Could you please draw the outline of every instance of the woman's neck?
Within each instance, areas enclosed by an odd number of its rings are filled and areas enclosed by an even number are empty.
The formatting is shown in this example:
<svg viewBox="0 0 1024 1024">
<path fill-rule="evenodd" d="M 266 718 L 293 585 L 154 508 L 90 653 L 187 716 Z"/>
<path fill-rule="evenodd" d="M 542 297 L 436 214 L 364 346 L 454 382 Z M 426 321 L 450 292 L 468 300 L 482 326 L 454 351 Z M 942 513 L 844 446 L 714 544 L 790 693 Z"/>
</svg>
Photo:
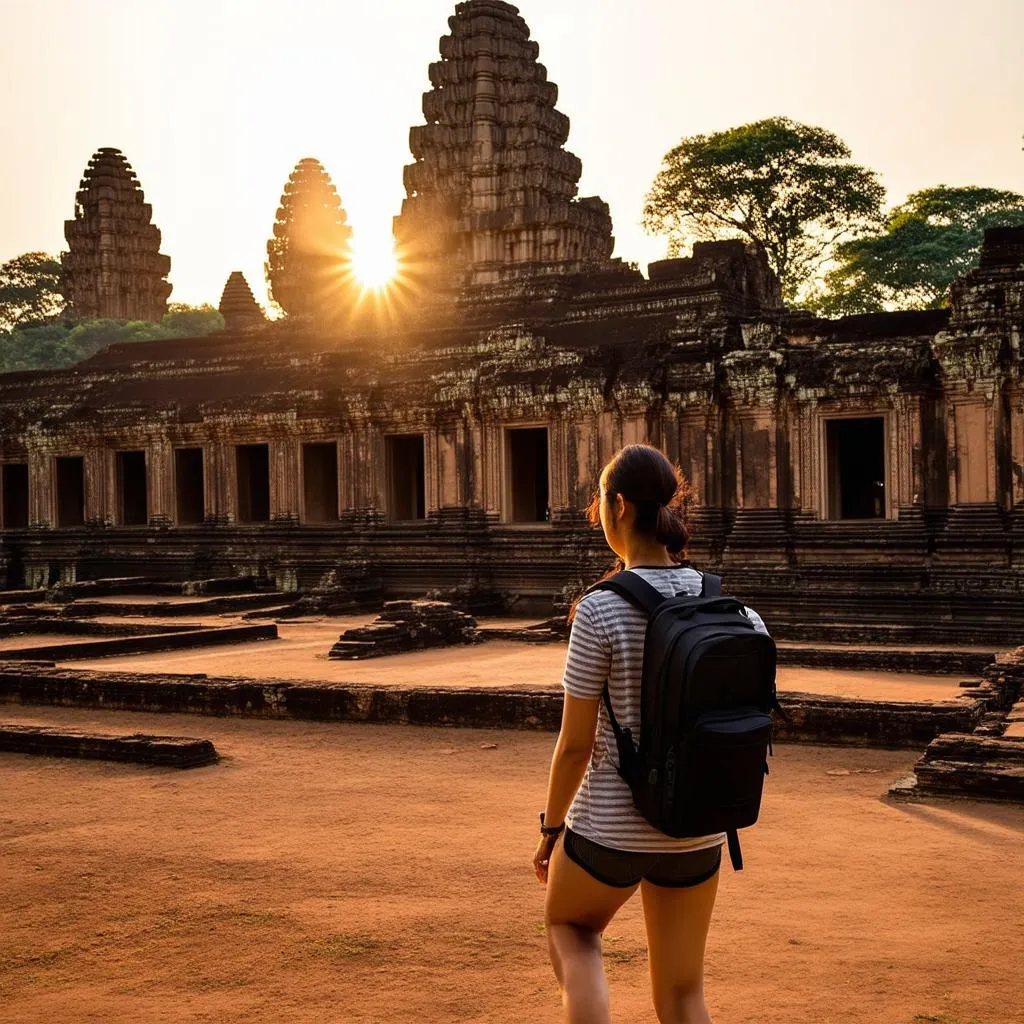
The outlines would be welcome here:
<svg viewBox="0 0 1024 1024">
<path fill-rule="evenodd" d="M 661 566 L 668 567 L 677 564 L 671 557 L 664 545 L 654 544 L 648 541 L 633 543 L 627 541 L 624 546 L 623 561 L 627 569 L 643 566 Z"/>
</svg>

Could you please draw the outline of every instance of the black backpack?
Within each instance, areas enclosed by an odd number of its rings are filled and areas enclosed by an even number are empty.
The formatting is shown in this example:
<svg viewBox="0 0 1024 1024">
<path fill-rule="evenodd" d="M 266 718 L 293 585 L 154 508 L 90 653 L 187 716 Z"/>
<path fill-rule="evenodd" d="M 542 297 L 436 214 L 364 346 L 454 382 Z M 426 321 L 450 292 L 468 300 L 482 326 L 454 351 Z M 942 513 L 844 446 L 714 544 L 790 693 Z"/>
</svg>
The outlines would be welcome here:
<svg viewBox="0 0 1024 1024">
<path fill-rule="evenodd" d="M 643 658 L 640 737 L 638 745 L 629 729 L 620 728 L 613 711 L 607 684 L 602 694 L 617 742 L 620 774 L 629 786 L 637 809 L 651 825 L 674 838 L 693 837 L 726 832 L 733 869 L 743 870 L 737 830 L 754 824 L 758 817 L 772 734 L 771 709 L 780 710 L 775 696 L 776 648 L 772 638 L 755 630 L 740 601 L 721 595 L 721 577 L 703 573 L 701 596 L 679 595 L 667 598 L 637 574 L 626 570 L 596 584 L 591 590 L 611 590 L 648 615 Z"/>
</svg>

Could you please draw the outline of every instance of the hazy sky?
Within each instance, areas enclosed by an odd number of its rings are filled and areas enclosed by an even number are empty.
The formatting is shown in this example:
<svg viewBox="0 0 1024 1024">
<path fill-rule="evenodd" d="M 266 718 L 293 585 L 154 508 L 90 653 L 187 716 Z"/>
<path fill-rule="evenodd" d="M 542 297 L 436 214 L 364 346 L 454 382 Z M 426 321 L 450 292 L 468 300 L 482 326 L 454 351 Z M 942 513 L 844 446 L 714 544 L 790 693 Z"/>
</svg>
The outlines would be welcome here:
<svg viewBox="0 0 1024 1024">
<path fill-rule="evenodd" d="M 264 302 L 263 260 L 283 185 L 297 160 L 312 155 L 326 165 L 365 249 L 385 238 L 403 197 L 402 168 L 409 160 L 408 129 L 422 121 L 420 98 L 454 3 L 441 0 L 0 0 L 0 261 L 31 249 L 59 253 L 80 176 L 91 154 L 102 145 L 120 148 L 137 171 L 172 263 L 173 300 L 217 303 L 228 272 L 240 268 Z M 847 140 L 857 160 L 881 172 L 892 202 L 933 183 L 980 184 L 1024 191 L 1024 0 L 527 0 L 520 4 L 572 127 L 568 147 L 583 160 L 582 195 L 600 194 L 611 206 L 619 255 L 642 263 L 664 256 L 665 241 L 646 237 L 639 225 L 643 198 L 666 150 L 684 135 L 721 129 L 778 113 L 826 127 Z"/>
</svg>

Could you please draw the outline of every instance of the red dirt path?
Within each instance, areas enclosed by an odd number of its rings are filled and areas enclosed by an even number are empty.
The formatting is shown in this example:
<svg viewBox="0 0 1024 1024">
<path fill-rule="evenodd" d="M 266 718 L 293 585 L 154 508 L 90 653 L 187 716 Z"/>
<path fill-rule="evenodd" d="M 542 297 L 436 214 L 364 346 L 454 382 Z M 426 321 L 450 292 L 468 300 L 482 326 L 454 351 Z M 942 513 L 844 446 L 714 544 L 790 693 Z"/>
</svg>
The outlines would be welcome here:
<svg viewBox="0 0 1024 1024">
<path fill-rule="evenodd" d="M 370 620 L 364 615 L 361 619 L 279 623 L 280 640 L 77 661 L 61 663 L 61 667 L 147 673 L 205 673 L 209 675 L 264 679 L 310 680 L 333 683 L 347 682 L 389 686 L 486 687 L 518 690 L 559 687 L 566 654 L 565 644 L 532 645 L 520 642 L 492 640 L 477 646 L 434 649 L 360 661 L 328 660 L 327 653 L 343 628 Z M 861 698 L 904 701 L 954 700 L 960 695 L 959 676 L 839 670 L 780 666 L 778 673 L 778 689 Z M 216 624 L 242 622 L 225 617 Z"/>
<path fill-rule="evenodd" d="M 226 758 L 217 766 L 188 772 L 0 754 L 0 1023 L 305 1024 L 396 1021 L 508 1024 L 557 1020 L 557 1001 L 541 930 L 542 894 L 529 865 L 552 735 L 221 719 L 4 706 L 0 719 L 115 731 L 209 736 Z M 912 765 L 914 753 L 781 745 L 774 761 L 761 823 L 745 835 L 746 871 L 725 870 L 708 953 L 708 999 L 718 1024 L 910 1024 L 915 1020 L 1018 1024 L 1024 1020 L 1024 908 L 1019 869 L 1024 810 L 976 804 L 900 805 L 883 798 L 888 783 Z M 616 1022 L 651 1023 L 639 901 L 635 899 L 612 925 L 606 942 Z"/>
</svg>

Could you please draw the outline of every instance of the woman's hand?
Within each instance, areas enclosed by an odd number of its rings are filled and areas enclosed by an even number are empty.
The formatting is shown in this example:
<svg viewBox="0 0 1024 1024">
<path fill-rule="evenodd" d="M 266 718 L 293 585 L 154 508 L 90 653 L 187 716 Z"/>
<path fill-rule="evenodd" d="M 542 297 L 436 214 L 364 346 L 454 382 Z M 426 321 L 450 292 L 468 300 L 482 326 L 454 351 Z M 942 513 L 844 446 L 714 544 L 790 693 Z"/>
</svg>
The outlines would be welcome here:
<svg viewBox="0 0 1024 1024">
<path fill-rule="evenodd" d="M 546 885 L 550 858 L 557 841 L 557 837 L 541 835 L 533 859 L 534 868 L 539 882 Z"/>
</svg>

